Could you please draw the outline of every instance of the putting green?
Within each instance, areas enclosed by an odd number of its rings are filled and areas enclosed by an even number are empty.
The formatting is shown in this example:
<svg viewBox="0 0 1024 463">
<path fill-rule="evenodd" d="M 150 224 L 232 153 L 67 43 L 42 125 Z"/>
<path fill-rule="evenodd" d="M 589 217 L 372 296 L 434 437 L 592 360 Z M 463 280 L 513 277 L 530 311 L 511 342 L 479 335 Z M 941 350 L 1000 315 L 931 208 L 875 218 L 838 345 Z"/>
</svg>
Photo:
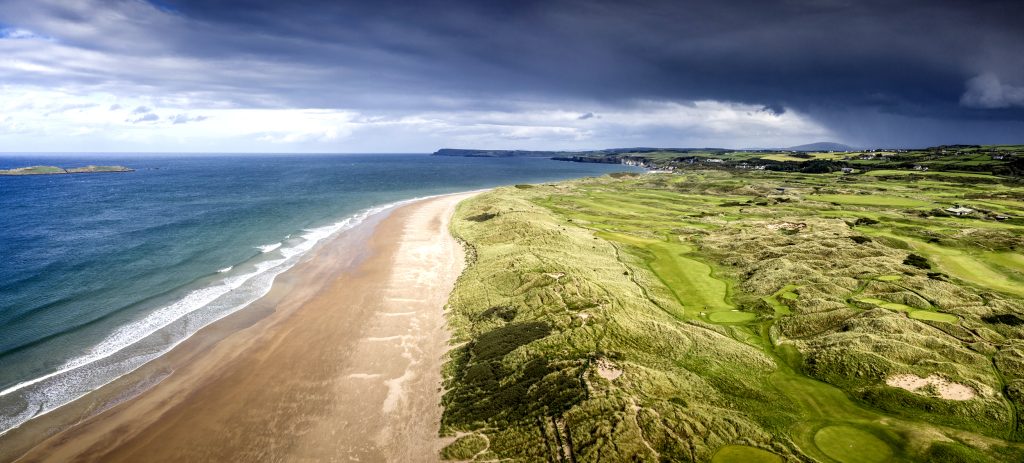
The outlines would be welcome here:
<svg viewBox="0 0 1024 463">
<path fill-rule="evenodd" d="M 755 314 L 747 312 L 735 311 L 722 311 L 720 312 L 713 312 L 707 315 L 709 321 L 716 323 L 742 323 L 750 321 L 756 318 Z"/>
<path fill-rule="evenodd" d="M 782 457 L 773 453 L 759 448 L 741 445 L 727 445 L 718 450 L 712 458 L 712 463 L 779 463 L 783 462 Z"/>
<path fill-rule="evenodd" d="M 956 323 L 960 320 L 957 316 L 949 314 L 924 310 L 915 310 L 909 313 L 909 317 L 920 320 L 936 321 L 950 323 Z"/>
<path fill-rule="evenodd" d="M 858 298 L 857 300 L 861 302 L 869 303 L 878 305 L 887 303 L 887 301 L 875 298 Z"/>
<path fill-rule="evenodd" d="M 851 426 L 837 425 L 822 428 L 814 435 L 814 444 L 829 457 L 843 463 L 883 463 L 891 460 L 893 454 L 888 444 L 868 432 Z"/>
</svg>

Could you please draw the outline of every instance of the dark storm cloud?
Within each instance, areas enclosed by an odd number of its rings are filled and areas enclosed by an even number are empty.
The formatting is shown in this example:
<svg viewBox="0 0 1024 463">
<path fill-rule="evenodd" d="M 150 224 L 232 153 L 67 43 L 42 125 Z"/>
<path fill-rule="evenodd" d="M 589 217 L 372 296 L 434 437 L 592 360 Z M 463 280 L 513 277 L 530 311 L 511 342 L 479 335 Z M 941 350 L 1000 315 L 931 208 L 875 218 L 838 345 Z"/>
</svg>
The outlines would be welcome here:
<svg viewBox="0 0 1024 463">
<path fill-rule="evenodd" d="M 53 38 L 57 44 L 89 51 L 63 73 L 0 75 L 5 81 L 161 90 L 199 100 L 240 107 L 327 107 L 365 109 L 415 109 L 514 108 L 517 102 L 593 101 L 622 105 L 641 100 L 685 102 L 704 99 L 761 105 L 775 115 L 792 108 L 828 122 L 839 133 L 855 134 L 844 125 L 853 113 L 878 125 L 905 119 L 928 119 L 918 130 L 952 134 L 959 121 L 984 121 L 999 135 L 1024 122 L 1024 26 L 1024 1 L 741 0 L 724 2 L 668 1 L 387 1 L 368 2 L 194 1 L 164 0 L 148 4 L 133 1 L 71 4 L 63 2 L 11 2 L 0 10 L 0 22 L 30 33 Z M 70 59 L 55 51 L 50 65 Z M 97 10 L 113 10 L 118 15 L 99 15 Z"/>
</svg>

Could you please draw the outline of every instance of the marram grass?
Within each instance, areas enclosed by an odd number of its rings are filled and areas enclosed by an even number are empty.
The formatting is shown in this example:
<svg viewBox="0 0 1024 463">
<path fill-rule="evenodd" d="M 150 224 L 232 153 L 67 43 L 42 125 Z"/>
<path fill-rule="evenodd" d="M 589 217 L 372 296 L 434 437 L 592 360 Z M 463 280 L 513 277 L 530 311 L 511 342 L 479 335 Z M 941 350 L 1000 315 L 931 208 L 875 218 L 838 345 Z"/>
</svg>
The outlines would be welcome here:
<svg viewBox="0 0 1024 463">
<path fill-rule="evenodd" d="M 1012 284 L 1020 281 L 1024 227 L 982 218 L 952 221 L 928 212 L 953 198 L 998 201 L 1002 210 L 1024 212 L 1024 205 L 1003 182 L 969 186 L 937 175 L 925 190 L 898 178 L 817 176 L 752 172 L 738 175 L 718 171 L 668 175 L 619 176 L 494 190 L 460 204 L 451 231 L 466 244 L 471 260 L 452 295 L 447 312 L 456 345 L 445 368 L 443 435 L 463 435 L 442 454 L 449 459 L 532 461 L 830 461 L 1012 461 L 1024 459 L 1019 410 L 1024 401 L 1024 305 Z M 929 391 L 909 391 L 887 385 L 886 378 L 905 374 L 939 376 L 976 392 L 969 400 L 946 400 Z M 910 253 L 921 255 L 930 269 L 905 265 Z M 994 273 L 975 278 L 967 262 Z"/>
</svg>

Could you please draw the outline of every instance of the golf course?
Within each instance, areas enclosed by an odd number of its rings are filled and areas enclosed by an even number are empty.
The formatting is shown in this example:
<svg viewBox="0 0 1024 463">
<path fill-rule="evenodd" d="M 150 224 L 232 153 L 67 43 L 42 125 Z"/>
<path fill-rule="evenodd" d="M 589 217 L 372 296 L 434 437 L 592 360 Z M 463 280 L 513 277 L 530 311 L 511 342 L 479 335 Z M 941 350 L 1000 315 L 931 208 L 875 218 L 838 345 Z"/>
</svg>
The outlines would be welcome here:
<svg viewBox="0 0 1024 463">
<path fill-rule="evenodd" d="M 468 262 L 447 307 L 454 343 L 446 367 L 442 435 L 451 440 L 443 456 L 459 461 L 657 461 L 881 463 L 906 461 L 995 462 L 1024 460 L 1024 434 L 1020 416 L 1024 395 L 1024 188 L 1012 178 L 927 175 L 914 176 L 693 169 L 678 173 L 618 174 L 559 183 L 498 188 L 461 203 L 451 229 L 467 248 Z M 972 212 L 957 216 L 945 210 L 957 205 Z"/>
</svg>

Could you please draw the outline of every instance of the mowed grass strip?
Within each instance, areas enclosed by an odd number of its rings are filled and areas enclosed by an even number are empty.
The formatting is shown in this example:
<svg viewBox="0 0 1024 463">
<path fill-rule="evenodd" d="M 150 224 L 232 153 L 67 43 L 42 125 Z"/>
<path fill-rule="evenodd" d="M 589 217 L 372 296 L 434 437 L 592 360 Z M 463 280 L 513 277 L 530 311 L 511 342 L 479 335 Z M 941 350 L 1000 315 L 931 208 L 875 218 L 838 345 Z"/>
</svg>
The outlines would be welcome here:
<svg viewBox="0 0 1024 463">
<path fill-rule="evenodd" d="M 886 195 L 867 195 L 845 194 L 824 194 L 822 195 L 808 195 L 806 199 L 830 203 L 874 207 L 907 207 L 911 208 L 934 207 L 936 203 L 906 197 Z"/>
<path fill-rule="evenodd" d="M 1024 279 L 1015 275 L 1004 273 L 989 265 L 984 261 L 992 255 L 988 254 L 973 255 L 964 250 L 933 244 L 914 238 L 887 232 L 873 232 L 907 242 L 918 252 L 937 264 L 940 270 L 954 277 L 974 284 L 978 286 L 1024 297 Z M 999 263 L 1016 263 L 1016 258 L 1005 256 L 997 257 Z"/>
<path fill-rule="evenodd" d="M 692 250 L 686 245 L 664 242 L 649 245 L 646 249 L 653 254 L 653 259 L 648 262 L 651 269 L 673 293 L 687 311 L 731 311 L 734 307 L 726 301 L 729 293 L 729 288 L 727 283 L 714 277 L 710 266 L 696 259 L 684 256 Z"/>
</svg>

